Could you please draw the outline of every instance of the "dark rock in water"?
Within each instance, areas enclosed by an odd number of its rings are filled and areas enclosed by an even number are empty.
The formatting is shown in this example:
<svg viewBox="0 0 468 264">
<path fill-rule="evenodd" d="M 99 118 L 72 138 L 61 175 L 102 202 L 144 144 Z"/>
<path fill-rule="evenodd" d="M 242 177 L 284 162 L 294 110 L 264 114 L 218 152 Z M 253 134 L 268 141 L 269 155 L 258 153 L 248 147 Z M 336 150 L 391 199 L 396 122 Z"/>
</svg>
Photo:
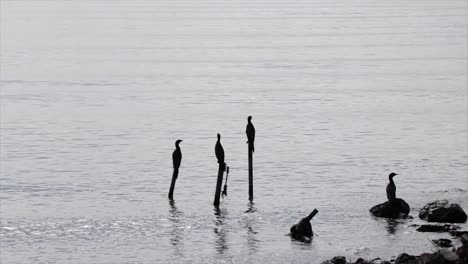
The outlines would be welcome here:
<svg viewBox="0 0 468 264">
<path fill-rule="evenodd" d="M 310 222 L 313 217 L 318 213 L 318 209 L 314 209 L 312 213 L 308 216 L 302 219 L 296 224 L 291 227 L 290 230 L 291 237 L 292 237 L 297 240 L 304 241 L 310 241 L 313 235 L 313 232 L 312 227 Z"/>
<path fill-rule="evenodd" d="M 426 225 L 422 225 L 418 228 L 416 230 L 420 232 L 447 232 L 451 231 L 456 230 L 461 227 L 454 225 L 447 225 L 449 224 L 443 225 L 434 225 L 424 224 Z"/>
<path fill-rule="evenodd" d="M 388 201 L 384 203 L 375 206 L 370 209 L 370 211 L 373 215 L 377 217 L 392 218 L 406 218 L 410 211 L 410 207 L 409 206 L 403 199 L 397 198 L 396 197 L 395 201 L 391 204 Z"/>
<path fill-rule="evenodd" d="M 449 239 L 436 239 L 432 240 L 433 243 L 439 247 L 441 247 L 445 248 L 452 247 L 453 245 L 451 240 Z"/>
<path fill-rule="evenodd" d="M 461 260 L 458 257 L 455 253 L 446 249 L 442 249 L 437 252 L 433 253 L 424 253 L 419 256 L 415 256 L 409 255 L 405 253 L 399 255 L 395 261 L 395 264 L 462 264 Z"/>
<path fill-rule="evenodd" d="M 416 229 L 419 232 L 446 232 L 450 231 L 444 226 L 436 225 L 421 225 L 420 227 Z"/>
<path fill-rule="evenodd" d="M 348 262 L 344 256 L 336 256 L 330 260 L 324 261 L 320 264 L 392 264 L 388 261 L 382 260 L 379 258 L 374 259 L 369 261 L 362 258 L 358 258 L 355 262 Z"/>
<path fill-rule="evenodd" d="M 459 257 L 465 264 L 468 263 L 468 234 L 466 234 L 461 237 L 462 246 L 458 247 L 455 252 Z"/>
<path fill-rule="evenodd" d="M 335 257 L 330 260 L 328 260 L 321 263 L 323 264 L 348 264 L 348 262 L 347 262 L 345 257 L 343 256 L 337 256 Z"/>
<path fill-rule="evenodd" d="M 449 234 L 456 237 L 461 237 L 465 235 L 468 235 L 468 231 L 463 230 L 465 231 L 450 230 L 452 231 L 449 231 Z"/>
<path fill-rule="evenodd" d="M 410 255 L 405 253 L 403 253 L 399 255 L 395 261 L 395 264 L 416 264 L 418 263 L 417 256 Z"/>
<path fill-rule="evenodd" d="M 420 210 L 419 215 L 420 218 L 429 222 L 464 223 L 467 219 L 467 215 L 461 207 L 457 204 L 451 204 L 446 200 L 439 200 L 427 204 Z"/>
</svg>

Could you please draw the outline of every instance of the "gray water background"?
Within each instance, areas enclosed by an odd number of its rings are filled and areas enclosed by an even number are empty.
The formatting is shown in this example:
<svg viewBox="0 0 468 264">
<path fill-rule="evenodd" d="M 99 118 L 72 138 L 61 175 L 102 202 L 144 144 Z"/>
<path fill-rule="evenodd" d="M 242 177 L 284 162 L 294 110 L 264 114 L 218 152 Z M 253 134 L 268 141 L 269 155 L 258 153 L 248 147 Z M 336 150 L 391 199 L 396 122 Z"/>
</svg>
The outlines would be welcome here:
<svg viewBox="0 0 468 264">
<path fill-rule="evenodd" d="M 426 202 L 446 197 L 468 209 L 468 187 L 467 2 L 459 0 L 394 1 L 372 0 L 354 1 L 292 0 L 181 1 L 149 0 L 121 1 L 1 0 L 1 18 L 1 90 L 0 263 L 317 263 L 335 255 L 345 255 L 351 259 L 380 257 L 391 258 L 402 252 L 419 253 L 433 250 L 429 238 L 448 237 L 443 234 L 417 233 L 411 224 L 418 224 L 417 212 Z M 413 220 L 393 222 L 370 217 L 368 208 L 384 201 L 388 172 L 396 172 L 397 195 L 411 204 Z M 217 170 L 214 148 L 217 132 L 222 133 L 222 141 L 230 169 L 227 196 L 217 213 L 212 206 Z M 247 115 L 252 115 L 257 134 L 254 162 L 255 204 L 248 204 L 246 124 Z M 290 226 L 315 208 L 320 211 L 312 222 L 317 235 L 311 244 L 297 243 L 286 236 Z M 182 139 L 183 158 L 175 193 L 175 204 L 170 205 L 166 197 L 172 173 L 171 153 L 177 138 Z"/>
</svg>

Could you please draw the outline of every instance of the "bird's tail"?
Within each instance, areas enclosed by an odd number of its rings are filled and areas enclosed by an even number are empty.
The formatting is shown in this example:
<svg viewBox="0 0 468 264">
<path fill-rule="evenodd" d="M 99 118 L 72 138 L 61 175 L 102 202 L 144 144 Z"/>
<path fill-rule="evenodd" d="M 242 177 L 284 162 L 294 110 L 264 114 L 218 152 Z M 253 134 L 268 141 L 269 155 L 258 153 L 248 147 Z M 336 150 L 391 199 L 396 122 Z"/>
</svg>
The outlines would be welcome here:
<svg viewBox="0 0 468 264">
<path fill-rule="evenodd" d="M 250 141 L 246 141 L 247 145 L 248 143 L 250 147 L 251 145 L 252 151 L 253 153 L 254 151 L 254 143 L 252 142 L 251 144 Z"/>
</svg>

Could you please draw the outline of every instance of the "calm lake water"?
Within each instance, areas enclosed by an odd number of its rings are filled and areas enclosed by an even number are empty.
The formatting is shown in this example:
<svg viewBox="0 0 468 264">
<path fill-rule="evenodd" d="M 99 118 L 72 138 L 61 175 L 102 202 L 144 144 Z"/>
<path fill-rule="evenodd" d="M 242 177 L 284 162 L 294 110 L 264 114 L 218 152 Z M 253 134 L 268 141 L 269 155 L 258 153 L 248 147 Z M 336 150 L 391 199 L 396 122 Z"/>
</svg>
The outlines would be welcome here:
<svg viewBox="0 0 468 264">
<path fill-rule="evenodd" d="M 402 252 L 419 253 L 434 250 L 428 239 L 449 236 L 445 234 L 418 233 L 409 225 L 421 223 L 416 214 L 425 203 L 444 197 L 468 209 L 468 183 L 467 2 L 463 0 L 386 1 L 382 0 L 345 1 L 305 0 L 282 1 L 276 0 L 195 1 L 141 0 L 21 1 L 1 0 L 1 92 L 0 263 L 317 263 L 335 255 L 344 255 L 352 259 L 381 257 L 390 258 Z M 396 172 L 397 195 L 411 204 L 413 220 L 393 222 L 371 217 L 367 209 L 386 200 L 385 187 L 389 172 Z M 219 131 L 229 167 L 228 195 L 216 212 L 212 205 L 217 173 L 214 145 Z M 254 205 L 248 204 L 246 124 L 248 115 L 252 115 L 257 134 L 254 158 Z M 311 244 L 297 243 L 286 236 L 290 226 L 315 209 L 320 211 L 312 222 L 317 235 Z M 183 157 L 173 205 L 166 200 L 172 173 L 172 155 L 175 139 L 184 139 L 181 145 Z"/>
</svg>

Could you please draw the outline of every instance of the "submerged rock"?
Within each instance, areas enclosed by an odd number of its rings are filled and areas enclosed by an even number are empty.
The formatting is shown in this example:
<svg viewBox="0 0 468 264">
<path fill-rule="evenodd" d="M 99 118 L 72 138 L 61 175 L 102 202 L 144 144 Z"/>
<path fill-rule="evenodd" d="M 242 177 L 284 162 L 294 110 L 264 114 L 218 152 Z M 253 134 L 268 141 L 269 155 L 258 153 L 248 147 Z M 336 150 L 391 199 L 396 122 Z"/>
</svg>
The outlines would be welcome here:
<svg viewBox="0 0 468 264">
<path fill-rule="evenodd" d="M 461 207 L 457 204 L 451 204 L 446 200 L 439 200 L 427 204 L 420 210 L 419 215 L 420 218 L 429 222 L 464 223 L 467 219 L 467 215 Z"/>
<path fill-rule="evenodd" d="M 455 230 L 451 230 L 450 232 L 449 230 L 449 234 L 456 237 L 461 237 L 465 235 L 466 233 L 468 236 L 468 231 L 464 230 L 460 231 Z"/>
<path fill-rule="evenodd" d="M 402 199 L 398 198 L 397 197 L 392 205 L 388 201 L 381 204 L 379 204 L 371 208 L 370 211 L 373 215 L 377 217 L 392 218 L 406 218 L 410 212 L 410 208 L 408 204 Z"/>
<path fill-rule="evenodd" d="M 461 227 L 458 227 L 460 226 L 445 224 L 447 225 L 436 225 L 424 224 L 426 225 L 421 225 L 420 227 L 416 229 L 419 232 L 447 232 L 451 231 L 456 230 Z"/>
<path fill-rule="evenodd" d="M 439 247 L 445 248 L 452 247 L 453 245 L 451 240 L 449 239 L 433 239 L 432 242 Z"/>
</svg>

